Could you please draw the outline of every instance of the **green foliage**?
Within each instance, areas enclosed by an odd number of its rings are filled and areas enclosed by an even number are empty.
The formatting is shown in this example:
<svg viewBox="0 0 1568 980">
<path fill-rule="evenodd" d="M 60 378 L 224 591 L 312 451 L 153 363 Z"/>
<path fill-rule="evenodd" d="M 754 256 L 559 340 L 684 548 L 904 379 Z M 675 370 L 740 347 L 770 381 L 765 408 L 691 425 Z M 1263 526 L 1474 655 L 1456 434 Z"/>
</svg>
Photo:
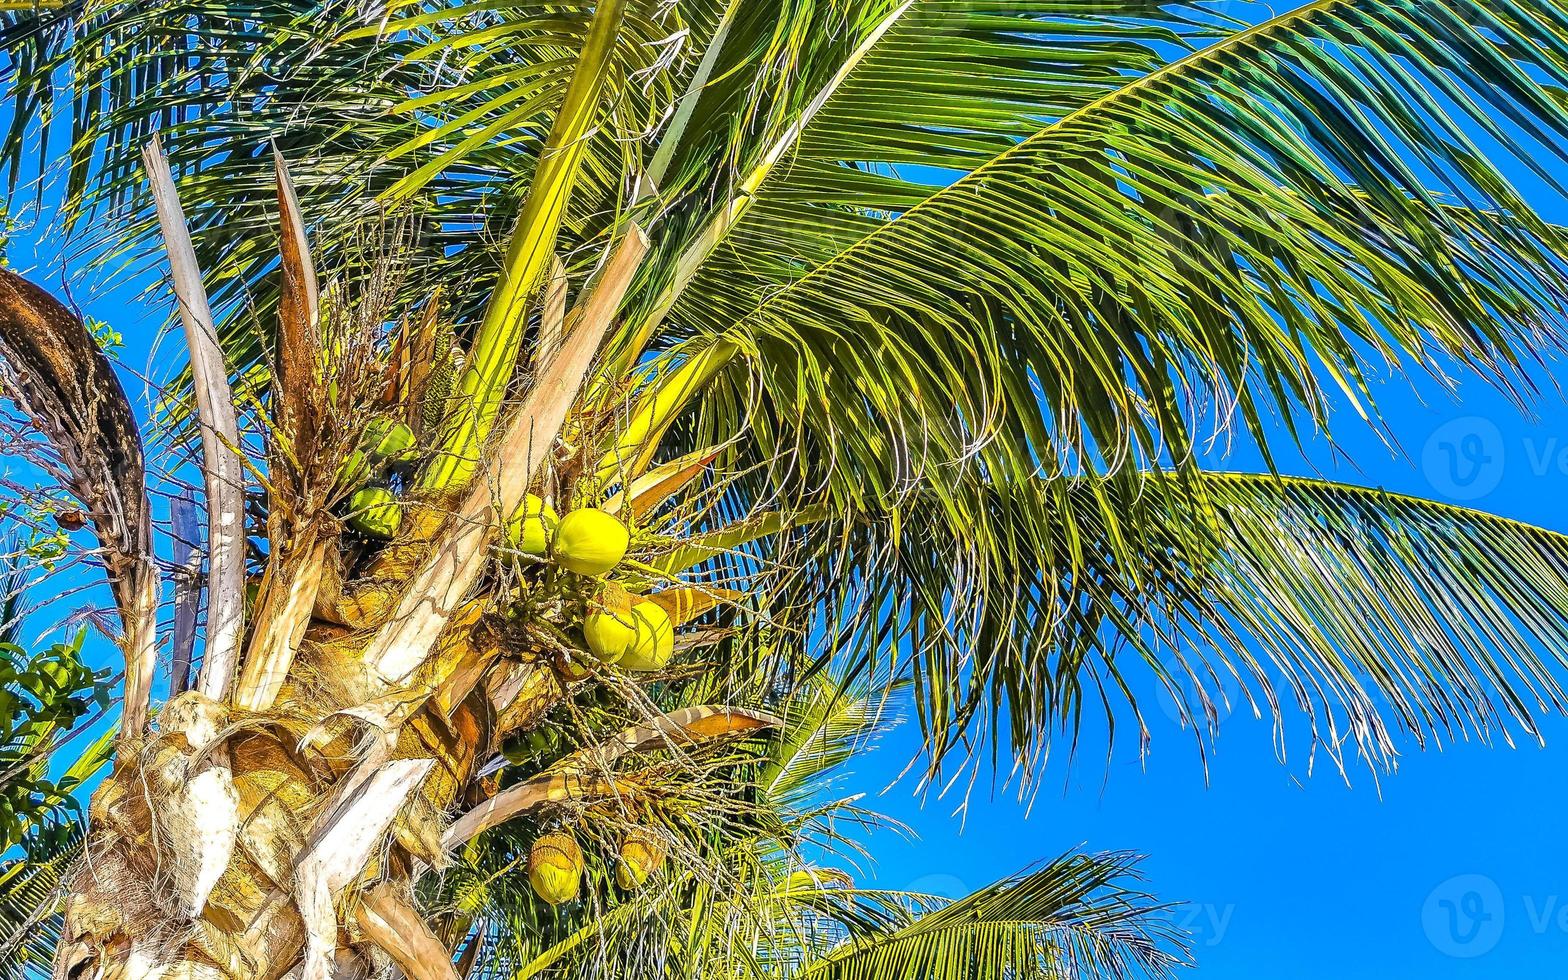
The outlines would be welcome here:
<svg viewBox="0 0 1568 980">
<path fill-rule="evenodd" d="M 82 848 L 84 818 L 82 793 L 112 757 L 112 731 L 108 729 L 77 752 L 74 761 L 62 768 L 60 754 L 72 739 L 83 735 L 94 711 L 109 706 L 111 682 L 107 671 L 94 671 L 81 660 L 85 630 L 30 655 L 19 643 L 23 619 L 24 585 L 31 570 L 55 557 L 53 535 L 32 534 L 24 541 L 10 537 L 5 571 L 0 576 L 0 745 L 0 855 L 9 855 L 0 864 L 0 972 L 7 976 L 46 977 L 59 930 L 58 904 L 60 883 Z"/>
<path fill-rule="evenodd" d="M 82 631 L 69 642 L 54 644 L 32 655 L 13 643 L 0 643 L 0 774 L 0 853 L 8 850 L 36 832 L 54 841 L 59 820 L 73 817 L 81 806 L 74 795 L 96 767 L 77 765 L 56 778 L 48 774 L 54 751 L 94 707 L 107 707 L 109 695 L 107 671 L 95 672 L 81 661 Z"/>
<path fill-rule="evenodd" d="M 1049 978 L 1084 976 L 1115 979 L 1170 976 L 1180 963 L 1169 931 L 1151 897 L 1135 889 L 1137 858 L 1127 854 L 1067 855 L 1042 867 L 996 883 L 952 903 L 944 903 L 904 925 L 854 937 L 798 973 L 802 980 L 879 980 L 890 977 L 919 977 L 923 980 L 973 980 L 986 977 Z"/>
<path fill-rule="evenodd" d="M 87 326 L 97 345 L 107 353 L 114 354 L 124 346 L 124 336 L 108 322 L 88 317 Z"/>
</svg>

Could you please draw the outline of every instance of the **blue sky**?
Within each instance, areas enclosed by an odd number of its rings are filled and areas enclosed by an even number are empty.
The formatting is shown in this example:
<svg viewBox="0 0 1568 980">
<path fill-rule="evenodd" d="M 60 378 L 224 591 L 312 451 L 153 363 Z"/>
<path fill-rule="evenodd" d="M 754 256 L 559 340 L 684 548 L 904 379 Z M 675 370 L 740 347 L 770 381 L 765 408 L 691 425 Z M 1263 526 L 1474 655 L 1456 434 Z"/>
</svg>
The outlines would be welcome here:
<svg viewBox="0 0 1568 980">
<path fill-rule="evenodd" d="M 918 799 L 910 781 L 881 792 L 916 749 L 916 732 L 907 725 L 862 763 L 850 789 L 874 794 L 869 803 L 916 830 L 914 842 L 884 833 L 872 845 L 878 861 L 864 873 L 881 884 L 955 895 L 1080 845 L 1145 853 L 1149 888 L 1171 903 L 1177 925 L 1190 932 L 1203 980 L 1340 977 L 1512 978 L 1557 977 L 1568 954 L 1568 857 L 1557 828 L 1568 801 L 1568 720 L 1547 722 L 1548 748 L 1460 745 L 1420 752 L 1409 742 L 1397 773 L 1379 777 L 1353 766 L 1347 782 L 1322 758 L 1311 773 L 1305 754 L 1277 760 L 1269 723 L 1239 711 L 1224 721 L 1205 770 L 1191 736 L 1154 709 L 1154 742 L 1145 760 L 1126 739 L 1109 763 L 1096 750 L 1084 753 L 1071 769 L 1055 761 L 1028 813 L 1012 791 L 977 787 L 962 818 L 953 814 L 958 799 Z M 1454 399 L 1431 383 L 1394 379 L 1379 386 L 1378 401 L 1404 452 L 1396 451 L 1347 413 L 1335 421 L 1341 460 L 1316 443 L 1303 459 L 1281 455 L 1282 468 L 1458 502 L 1559 530 L 1568 530 L 1568 403 L 1554 392 L 1535 406 L 1539 418 L 1525 418 L 1493 389 L 1468 378 Z M 84 285 L 76 293 L 84 309 L 124 334 L 128 367 L 144 370 L 167 310 L 137 305 L 134 285 L 94 296 Z M 15 263 L 43 283 L 59 284 L 62 258 L 54 248 L 34 249 L 35 228 L 12 249 Z M 1240 450 L 1231 462 L 1238 469 L 1258 469 L 1256 453 Z M 1541 198 L 1549 218 L 1568 223 L 1568 211 Z M 106 664 L 113 653 L 100 641 L 98 652 Z M 1568 370 L 1557 364 L 1553 374 L 1568 382 Z"/>
</svg>

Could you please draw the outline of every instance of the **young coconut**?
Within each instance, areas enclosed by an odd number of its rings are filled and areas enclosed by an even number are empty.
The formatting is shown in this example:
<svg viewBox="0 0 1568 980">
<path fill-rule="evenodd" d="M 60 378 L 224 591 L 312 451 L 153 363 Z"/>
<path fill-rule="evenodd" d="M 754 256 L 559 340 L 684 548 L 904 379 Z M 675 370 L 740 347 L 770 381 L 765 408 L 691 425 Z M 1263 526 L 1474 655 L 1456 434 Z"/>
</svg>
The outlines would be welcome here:
<svg viewBox="0 0 1568 980">
<path fill-rule="evenodd" d="M 403 514 L 395 495 L 388 488 L 373 486 L 363 488 L 355 493 L 350 499 L 348 523 L 351 528 L 367 537 L 379 540 L 388 540 L 395 536 L 402 522 Z"/>
<path fill-rule="evenodd" d="M 542 557 L 547 553 L 560 521 L 556 511 L 539 496 L 529 493 L 520 507 L 506 525 L 506 541 L 509 547 L 526 554 Z"/>
<path fill-rule="evenodd" d="M 578 895 L 585 866 L 581 848 L 573 837 L 564 833 L 558 832 L 539 837 L 530 851 L 527 866 L 529 881 L 536 894 L 549 905 L 559 905 L 575 899 Z"/>
<path fill-rule="evenodd" d="M 658 603 L 643 601 L 633 606 L 631 614 L 635 629 L 634 639 L 621 658 L 618 666 L 629 671 L 649 672 L 661 670 L 670 662 L 674 652 L 674 628 L 668 613 Z"/>
<path fill-rule="evenodd" d="M 410 426 L 402 421 L 395 421 L 383 417 L 372 420 L 367 426 L 362 443 L 371 459 L 379 461 L 403 461 L 411 456 L 416 445 L 416 439 Z"/>
<path fill-rule="evenodd" d="M 407 424 L 382 417 L 374 418 L 366 427 L 357 448 L 344 459 L 337 474 L 337 485 L 341 487 L 362 483 L 376 475 L 376 470 L 388 464 L 405 461 L 415 453 L 416 441 L 413 431 Z"/>
<path fill-rule="evenodd" d="M 638 641 L 637 620 L 634 615 L 630 596 L 619 586 L 610 583 L 600 591 L 583 623 L 584 640 L 595 658 L 608 665 L 618 664 Z"/>
<path fill-rule="evenodd" d="M 620 520 L 604 511 L 593 508 L 581 508 L 570 512 L 561 518 L 554 535 L 553 552 L 556 563 L 567 570 L 584 576 L 599 577 L 614 569 L 625 556 L 630 544 L 630 531 Z"/>
<path fill-rule="evenodd" d="M 592 675 L 592 671 L 579 658 L 575 653 L 561 652 L 556 657 L 554 663 L 555 668 L 562 679 L 570 684 L 586 679 Z"/>
<path fill-rule="evenodd" d="M 623 890 L 631 891 L 639 888 L 662 867 L 668 852 L 664 839 L 651 831 L 636 829 L 627 834 L 620 845 L 616 876 L 617 882 Z"/>
</svg>

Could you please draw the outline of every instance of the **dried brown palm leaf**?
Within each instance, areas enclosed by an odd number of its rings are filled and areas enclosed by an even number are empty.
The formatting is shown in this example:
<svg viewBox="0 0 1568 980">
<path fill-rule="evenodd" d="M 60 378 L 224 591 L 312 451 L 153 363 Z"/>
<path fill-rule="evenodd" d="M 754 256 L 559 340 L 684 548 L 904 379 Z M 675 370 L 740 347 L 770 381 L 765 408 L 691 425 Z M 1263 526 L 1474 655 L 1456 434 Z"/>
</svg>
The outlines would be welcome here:
<svg viewBox="0 0 1568 980">
<path fill-rule="evenodd" d="M 459 975 L 454 969 L 450 952 L 430 930 L 423 917 L 412 905 L 410 898 L 400 895 L 392 886 L 384 883 L 368 890 L 361 897 L 357 919 L 364 933 L 389 955 L 409 980 L 458 980 Z"/>
<path fill-rule="evenodd" d="M 134 413 L 110 362 L 94 341 L 84 323 L 44 290 L 8 270 L 0 269 L 0 380 L 5 394 L 25 411 L 59 456 L 59 476 L 86 509 L 104 554 L 104 560 L 124 628 L 122 643 L 127 663 L 123 731 L 134 736 L 144 726 L 156 649 L 157 572 L 151 561 L 151 533 L 142 444 Z"/>
<path fill-rule="evenodd" d="M 449 849 L 544 803 L 614 794 L 617 783 L 606 770 L 626 755 L 670 748 L 689 748 L 719 739 L 751 734 L 784 724 L 779 718 L 763 712 L 723 706 L 699 706 L 671 712 L 642 725 L 635 726 L 610 739 L 570 755 L 550 771 L 512 786 L 459 817 L 447 830 L 443 840 Z"/>
<path fill-rule="evenodd" d="M 541 367 L 553 357 L 563 343 L 568 309 L 568 298 L 569 282 L 566 268 L 558 256 L 553 259 L 548 283 L 545 290 L 541 311 L 538 339 L 533 354 L 533 363 L 536 368 Z"/>
<path fill-rule="evenodd" d="M 276 424 L 298 458 L 310 458 L 324 405 L 325 390 L 320 378 L 321 342 L 319 327 L 321 295 L 298 200 L 282 153 L 274 149 L 280 229 L 281 282 L 277 347 Z"/>
</svg>

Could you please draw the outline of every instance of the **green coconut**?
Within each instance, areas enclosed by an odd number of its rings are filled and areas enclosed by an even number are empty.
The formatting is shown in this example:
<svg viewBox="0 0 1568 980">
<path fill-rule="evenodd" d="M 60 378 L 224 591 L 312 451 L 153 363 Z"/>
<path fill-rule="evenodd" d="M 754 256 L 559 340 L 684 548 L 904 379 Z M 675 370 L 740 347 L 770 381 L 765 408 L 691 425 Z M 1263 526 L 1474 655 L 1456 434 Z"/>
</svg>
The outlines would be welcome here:
<svg viewBox="0 0 1568 980">
<path fill-rule="evenodd" d="M 530 493 L 508 522 L 506 529 L 506 541 L 511 548 L 529 555 L 542 556 L 548 552 L 551 540 L 557 530 L 560 520 L 555 510 L 539 496 Z"/>
<path fill-rule="evenodd" d="M 586 679 L 592 675 L 592 671 L 574 653 L 562 652 L 556 657 L 555 666 L 557 671 L 563 679 L 569 682 L 576 682 Z"/>
<path fill-rule="evenodd" d="M 604 511 L 593 508 L 582 508 L 570 512 L 560 519 L 553 541 L 553 555 L 557 564 L 569 571 L 586 576 L 595 577 L 602 576 L 616 567 L 625 555 L 630 543 L 630 531 L 620 520 Z"/>
<path fill-rule="evenodd" d="M 384 417 L 379 417 L 371 420 L 362 434 L 357 448 L 345 458 L 338 472 L 338 486 L 345 486 L 364 482 L 392 463 L 400 462 L 410 458 L 416 448 L 416 439 L 412 429 L 405 423 Z"/>
<path fill-rule="evenodd" d="M 372 458 L 379 460 L 403 460 L 410 455 L 416 444 L 416 440 L 412 429 L 408 424 L 382 417 L 372 420 L 367 427 L 361 443 Z"/>
<path fill-rule="evenodd" d="M 617 883 L 624 890 L 634 890 L 639 888 L 662 867 L 667 855 L 667 848 L 663 839 L 652 832 L 638 829 L 628 833 L 620 845 L 616 874 Z"/>
<path fill-rule="evenodd" d="M 648 672 L 662 670 L 674 655 L 674 628 L 668 613 L 657 603 L 645 601 L 636 604 L 631 612 L 635 633 L 632 641 L 619 661 L 619 666 L 626 670 Z"/>
<path fill-rule="evenodd" d="M 350 498 L 348 523 L 351 528 L 368 537 L 380 540 L 388 540 L 395 536 L 403 520 L 403 513 L 395 495 L 385 487 L 364 487 Z"/>
<path fill-rule="evenodd" d="M 530 883 L 536 894 L 549 905 L 559 905 L 573 900 L 578 896 L 584 869 L 583 855 L 580 847 L 571 835 L 557 832 L 543 836 L 534 843 L 527 862 L 527 870 Z"/>
</svg>

